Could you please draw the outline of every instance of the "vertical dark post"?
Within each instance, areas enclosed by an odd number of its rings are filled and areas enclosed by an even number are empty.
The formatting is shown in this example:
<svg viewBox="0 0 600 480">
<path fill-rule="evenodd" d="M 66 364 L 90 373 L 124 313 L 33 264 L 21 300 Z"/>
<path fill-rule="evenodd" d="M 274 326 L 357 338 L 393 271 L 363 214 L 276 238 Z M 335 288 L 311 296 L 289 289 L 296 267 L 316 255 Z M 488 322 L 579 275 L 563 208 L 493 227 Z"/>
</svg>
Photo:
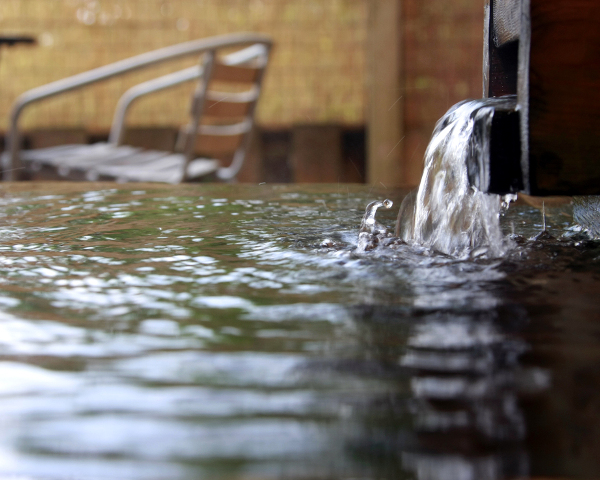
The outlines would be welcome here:
<svg viewBox="0 0 600 480">
<path fill-rule="evenodd" d="M 523 157 L 528 162 L 527 191 L 536 195 L 547 195 L 600 194 L 600 2 L 596 0 L 523 0 L 523 14 L 522 18 L 518 99 L 522 117 L 521 136 L 523 143 Z"/>
<path fill-rule="evenodd" d="M 512 96 L 517 94 L 519 57 L 521 6 L 521 0 L 485 0 L 483 82 L 484 98 Z M 514 98 L 503 107 L 495 106 L 489 133 L 489 154 L 477 160 L 486 163 L 475 169 L 480 173 L 485 172 L 485 178 L 480 180 L 477 186 L 487 193 L 497 193 L 502 194 L 522 190 L 523 184 L 521 161 L 520 120 Z"/>
</svg>

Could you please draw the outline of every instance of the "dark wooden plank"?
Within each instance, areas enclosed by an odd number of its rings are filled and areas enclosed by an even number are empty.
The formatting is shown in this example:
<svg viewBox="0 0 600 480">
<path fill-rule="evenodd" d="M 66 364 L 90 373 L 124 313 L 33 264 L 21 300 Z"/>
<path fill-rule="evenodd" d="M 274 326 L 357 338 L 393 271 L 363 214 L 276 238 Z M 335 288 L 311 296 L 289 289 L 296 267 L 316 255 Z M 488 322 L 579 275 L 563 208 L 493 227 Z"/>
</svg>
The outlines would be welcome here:
<svg viewBox="0 0 600 480">
<path fill-rule="evenodd" d="M 600 2 L 596 0 L 525 0 L 530 2 L 531 25 L 530 36 L 527 40 L 530 44 L 528 82 L 522 82 L 519 91 L 519 102 L 528 121 L 523 126 L 522 137 L 526 139 L 525 152 L 529 160 L 529 193 L 538 195 L 561 194 L 600 194 L 600 39 Z M 521 67 L 525 77 L 527 66 L 524 62 Z"/>
<path fill-rule="evenodd" d="M 121 143 L 125 145 L 130 145 L 150 149 L 168 151 L 173 151 L 178 130 L 172 127 L 134 127 L 125 129 L 124 136 Z"/>
<path fill-rule="evenodd" d="M 329 125 L 299 125 L 294 127 L 292 135 L 292 150 L 291 155 L 294 181 L 300 183 L 337 183 L 341 181 L 342 169 L 342 162 L 341 127 Z"/>
<path fill-rule="evenodd" d="M 211 76 L 211 80 L 239 83 L 253 83 L 257 81 L 263 69 L 261 68 L 225 65 L 219 62 L 215 62 Z"/>
<path fill-rule="evenodd" d="M 366 156 L 366 133 L 364 127 L 345 129 L 342 133 L 342 174 L 341 181 L 344 183 L 364 183 L 366 178 L 365 172 Z"/>
<path fill-rule="evenodd" d="M 260 181 L 268 183 L 287 183 L 292 182 L 293 176 L 290 159 L 290 155 L 292 140 L 291 130 L 287 129 L 271 129 L 262 131 L 261 139 L 262 149 L 262 164 L 260 168 Z"/>
<path fill-rule="evenodd" d="M 48 129 L 38 129 L 30 131 L 27 135 L 28 141 L 28 148 L 34 149 L 38 149 L 69 144 L 86 144 L 88 140 L 87 134 L 84 128 L 50 128 Z"/>
<path fill-rule="evenodd" d="M 262 181 L 261 176 L 262 163 L 264 158 L 262 137 L 260 128 L 255 126 L 255 127 L 250 135 L 246 156 L 242 167 L 236 178 L 237 182 L 242 183 L 258 183 Z M 230 164 L 233 156 L 228 158 L 219 157 L 222 165 L 226 166 Z"/>
</svg>

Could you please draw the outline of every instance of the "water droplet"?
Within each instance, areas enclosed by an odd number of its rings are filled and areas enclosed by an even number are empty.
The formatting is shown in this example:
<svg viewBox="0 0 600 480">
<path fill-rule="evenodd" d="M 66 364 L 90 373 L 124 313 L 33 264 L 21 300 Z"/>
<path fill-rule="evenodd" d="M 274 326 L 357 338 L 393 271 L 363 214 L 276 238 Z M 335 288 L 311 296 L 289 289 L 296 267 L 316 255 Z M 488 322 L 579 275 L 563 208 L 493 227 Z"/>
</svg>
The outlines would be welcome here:
<svg viewBox="0 0 600 480">
<path fill-rule="evenodd" d="M 186 18 L 179 18 L 176 23 L 176 27 L 178 31 L 186 31 L 189 29 L 190 23 Z"/>
<path fill-rule="evenodd" d="M 45 32 L 40 35 L 39 40 L 40 45 L 44 47 L 52 47 L 54 44 L 54 37 L 51 33 L 47 32 Z"/>
</svg>

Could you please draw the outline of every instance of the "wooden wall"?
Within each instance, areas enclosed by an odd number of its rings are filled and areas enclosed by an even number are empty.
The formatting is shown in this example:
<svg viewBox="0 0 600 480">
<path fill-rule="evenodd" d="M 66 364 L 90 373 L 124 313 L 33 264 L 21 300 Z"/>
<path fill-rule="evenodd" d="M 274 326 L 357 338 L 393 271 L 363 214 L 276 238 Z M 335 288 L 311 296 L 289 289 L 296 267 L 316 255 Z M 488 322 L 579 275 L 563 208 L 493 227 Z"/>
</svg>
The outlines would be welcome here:
<svg viewBox="0 0 600 480">
<path fill-rule="evenodd" d="M 264 94 L 258 107 L 258 122 L 269 127 L 290 127 L 296 123 L 333 123 L 356 126 L 364 124 L 365 96 L 365 44 L 368 0 L 31 0 L 0 0 L 0 32 L 34 35 L 38 41 L 35 47 L 2 48 L 0 62 L 0 132 L 6 129 L 9 108 L 17 95 L 33 87 L 151 50 L 186 41 L 224 33 L 251 31 L 268 34 L 274 38 L 275 47 L 265 80 Z M 148 77 L 145 73 L 135 73 L 56 99 L 50 100 L 28 111 L 23 120 L 26 128 L 79 127 L 100 131 L 108 129 L 118 97 L 129 86 Z M 182 87 L 143 100 L 132 109 L 130 123 L 137 127 L 171 126 L 181 121 L 188 107 L 190 88 Z M 183 68 L 198 61 L 191 57 L 188 62 L 177 62 L 171 69 Z M 148 74 L 170 70 L 160 67 Z"/>
<path fill-rule="evenodd" d="M 267 138 L 260 178 L 287 181 L 315 178 L 325 181 L 366 181 L 387 186 L 419 184 L 424 152 L 436 122 L 451 105 L 465 98 L 481 98 L 483 1 L 461 0 L 205 0 L 201 2 L 154 0 L 1 0 L 0 29 L 4 33 L 28 33 L 38 37 L 38 46 L 3 49 L 0 65 L 0 132 L 6 128 L 9 106 L 18 94 L 31 87 L 151 49 L 209 35 L 249 29 L 273 35 L 276 44 L 257 118 Z M 24 126 L 34 130 L 53 128 L 83 129 L 99 139 L 107 132 L 117 96 L 129 85 L 129 80 L 117 80 L 86 92 L 77 92 L 41 105 L 24 117 Z M 163 93 L 134 107 L 130 124 L 136 128 L 169 128 L 185 114 L 188 92 L 183 87 L 174 97 Z M 315 175 L 316 166 L 302 165 L 298 151 L 309 159 L 311 148 L 333 164 L 327 174 Z M 295 132 L 313 145 L 302 149 Z M 366 130 L 366 139 L 353 133 Z"/>
<path fill-rule="evenodd" d="M 519 86 L 519 102 L 527 116 L 527 123 L 521 122 L 526 166 L 526 185 L 530 193 L 540 195 L 569 195 L 600 194 L 600 95 L 600 3 L 596 0 L 529 0 L 531 29 L 529 38 L 521 38 L 522 50 L 529 48 L 529 65 L 520 65 L 519 76 L 528 67 L 530 72 Z"/>
</svg>

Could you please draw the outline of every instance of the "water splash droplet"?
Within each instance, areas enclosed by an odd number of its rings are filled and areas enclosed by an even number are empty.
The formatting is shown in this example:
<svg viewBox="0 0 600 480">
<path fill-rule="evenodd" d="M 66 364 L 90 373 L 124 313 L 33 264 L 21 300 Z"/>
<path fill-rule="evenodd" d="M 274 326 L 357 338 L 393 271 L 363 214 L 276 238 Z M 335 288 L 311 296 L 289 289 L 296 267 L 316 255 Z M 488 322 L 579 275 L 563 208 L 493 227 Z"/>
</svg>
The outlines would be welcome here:
<svg viewBox="0 0 600 480">
<path fill-rule="evenodd" d="M 390 200 L 386 199 L 382 201 L 374 201 L 368 204 L 361 223 L 358 240 L 357 251 L 360 252 L 371 250 L 377 246 L 383 238 L 388 237 L 387 228 L 376 220 L 376 213 L 379 208 L 390 209 L 394 203 Z"/>
<path fill-rule="evenodd" d="M 392 200 L 386 199 L 382 201 L 375 201 L 368 204 L 363 218 L 361 224 L 360 233 L 364 232 L 374 234 L 385 234 L 387 231 L 386 227 L 375 220 L 376 213 L 378 208 L 382 207 L 389 210 L 393 204 Z"/>
</svg>

